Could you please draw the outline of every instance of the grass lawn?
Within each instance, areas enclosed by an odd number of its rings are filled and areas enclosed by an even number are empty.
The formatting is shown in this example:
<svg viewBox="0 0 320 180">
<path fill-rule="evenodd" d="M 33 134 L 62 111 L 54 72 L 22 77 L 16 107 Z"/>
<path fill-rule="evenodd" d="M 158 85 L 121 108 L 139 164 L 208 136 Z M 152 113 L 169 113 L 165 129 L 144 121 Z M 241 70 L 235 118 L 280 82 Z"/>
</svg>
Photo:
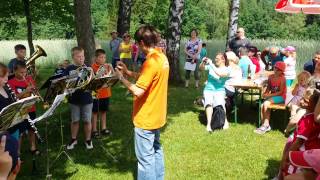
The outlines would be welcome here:
<svg viewBox="0 0 320 180">
<path fill-rule="evenodd" d="M 253 134 L 257 121 L 257 110 L 249 107 L 248 103 L 240 107 L 238 124 L 231 123 L 230 129 L 209 134 L 205 130 L 205 126 L 200 122 L 202 109 L 193 105 L 193 100 L 201 94 L 202 89 L 186 88 L 175 86 L 169 86 L 167 125 L 162 129 L 161 138 L 165 156 L 166 179 L 265 179 L 272 178 L 276 174 L 285 140 L 279 129 L 283 129 L 281 112 L 273 113 L 273 126 L 275 130 L 263 136 Z M 78 144 L 74 150 L 68 152 L 77 165 L 73 165 L 63 156 L 53 166 L 50 170 L 54 179 L 124 179 L 134 179 L 136 175 L 136 161 L 134 153 L 132 132 L 133 126 L 131 120 L 132 98 L 124 96 L 126 90 L 118 84 L 113 89 L 111 104 L 107 119 L 109 128 L 113 131 L 112 136 L 103 138 L 99 141 L 94 139 L 94 149 L 90 151 L 86 150 L 83 141 L 83 130 L 80 129 Z M 69 114 L 69 109 L 66 104 L 62 104 L 54 116 L 48 120 L 49 154 L 51 163 L 57 155 L 61 144 L 59 118 L 60 112 L 64 126 L 64 142 L 69 141 L 70 135 L 69 125 L 70 121 Z M 31 157 L 27 150 L 28 144 L 25 138 L 22 151 L 23 164 L 18 179 L 45 179 L 46 167 L 45 143 L 38 146 L 43 153 L 36 161 L 38 172 L 35 176 L 31 174 L 32 166 Z M 39 122 L 37 126 L 44 137 L 45 122 Z M 53 70 L 43 69 L 41 73 L 41 81 Z M 102 146 L 115 156 L 118 162 L 114 162 L 102 148 Z"/>
</svg>

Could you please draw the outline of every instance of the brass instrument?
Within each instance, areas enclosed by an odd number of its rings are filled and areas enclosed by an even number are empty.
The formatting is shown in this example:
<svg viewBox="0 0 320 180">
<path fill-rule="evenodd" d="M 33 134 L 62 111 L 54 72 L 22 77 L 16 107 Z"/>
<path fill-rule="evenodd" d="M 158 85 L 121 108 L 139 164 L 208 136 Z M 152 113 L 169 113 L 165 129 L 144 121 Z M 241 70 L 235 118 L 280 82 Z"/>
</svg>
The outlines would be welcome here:
<svg viewBox="0 0 320 180">
<path fill-rule="evenodd" d="M 103 64 L 105 65 L 101 65 L 97 71 L 95 77 L 96 78 L 100 78 L 106 76 L 112 76 L 113 73 L 114 75 L 114 68 L 113 70 L 112 65 L 108 64 Z"/>
<path fill-rule="evenodd" d="M 68 76 L 66 81 L 67 81 L 66 89 L 69 90 L 74 90 L 81 89 L 88 85 L 92 79 L 94 74 L 92 68 L 83 66 L 77 69 L 71 74 Z"/>
<path fill-rule="evenodd" d="M 43 99 L 40 93 L 38 88 L 37 87 L 33 85 L 33 83 L 29 81 L 24 77 L 24 81 L 28 84 L 28 88 L 29 86 L 32 87 L 32 93 L 26 93 L 23 97 L 22 95 L 22 99 L 28 97 L 33 96 L 31 95 L 38 96 L 39 96 L 40 100 L 43 101 Z"/>
<path fill-rule="evenodd" d="M 34 64 L 36 59 L 42 56 L 46 57 L 47 55 L 45 51 L 44 52 L 43 48 L 38 45 L 35 45 L 35 49 L 36 49 L 34 53 L 26 60 L 26 65 L 28 70 L 28 74 L 33 75 L 31 76 L 35 78 L 35 73 Z"/>
</svg>

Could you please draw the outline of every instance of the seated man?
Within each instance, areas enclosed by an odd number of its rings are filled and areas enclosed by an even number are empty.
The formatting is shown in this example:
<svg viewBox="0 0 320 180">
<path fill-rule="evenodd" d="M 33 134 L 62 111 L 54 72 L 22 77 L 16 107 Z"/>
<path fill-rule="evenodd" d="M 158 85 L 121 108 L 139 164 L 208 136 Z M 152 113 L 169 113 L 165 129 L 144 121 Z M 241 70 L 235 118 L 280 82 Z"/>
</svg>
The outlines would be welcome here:
<svg viewBox="0 0 320 180">
<path fill-rule="evenodd" d="M 315 70 L 316 64 L 320 62 L 320 50 L 318 51 L 316 51 L 314 55 L 314 58 L 308 61 L 304 64 L 304 70 L 309 72 L 309 73 L 313 75 Z"/>
</svg>

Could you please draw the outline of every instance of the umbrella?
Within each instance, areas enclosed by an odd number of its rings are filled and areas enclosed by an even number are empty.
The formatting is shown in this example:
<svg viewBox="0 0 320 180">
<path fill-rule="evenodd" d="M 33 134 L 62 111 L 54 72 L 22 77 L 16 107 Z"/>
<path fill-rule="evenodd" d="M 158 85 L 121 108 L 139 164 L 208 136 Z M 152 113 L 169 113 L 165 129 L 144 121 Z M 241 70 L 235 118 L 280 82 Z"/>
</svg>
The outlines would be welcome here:
<svg viewBox="0 0 320 180">
<path fill-rule="evenodd" d="M 290 13 L 298 13 L 302 12 L 306 14 L 320 14 L 320 0 L 279 0 L 277 4 L 276 5 L 275 10 L 279 12 Z"/>
</svg>

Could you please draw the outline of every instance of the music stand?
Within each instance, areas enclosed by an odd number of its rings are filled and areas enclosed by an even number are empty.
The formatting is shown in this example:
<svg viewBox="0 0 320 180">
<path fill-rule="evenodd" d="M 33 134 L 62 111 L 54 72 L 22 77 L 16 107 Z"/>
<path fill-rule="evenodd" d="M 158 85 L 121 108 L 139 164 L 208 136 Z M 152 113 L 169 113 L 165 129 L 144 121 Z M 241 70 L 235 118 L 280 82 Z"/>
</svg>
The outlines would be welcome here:
<svg viewBox="0 0 320 180">
<path fill-rule="evenodd" d="M 102 76 L 104 77 L 95 78 L 92 80 L 90 82 L 86 87 L 85 85 L 85 89 L 93 91 L 96 91 L 101 88 L 106 87 L 111 87 L 115 85 L 118 81 L 119 79 L 115 76 Z M 118 162 L 114 155 L 111 154 L 103 145 L 103 143 L 101 137 L 101 122 L 99 110 L 99 99 L 97 99 L 98 103 L 98 110 L 97 114 L 98 126 L 98 136 L 97 140 L 99 141 L 99 144 L 103 151 L 112 158 L 114 162 Z"/>
</svg>

